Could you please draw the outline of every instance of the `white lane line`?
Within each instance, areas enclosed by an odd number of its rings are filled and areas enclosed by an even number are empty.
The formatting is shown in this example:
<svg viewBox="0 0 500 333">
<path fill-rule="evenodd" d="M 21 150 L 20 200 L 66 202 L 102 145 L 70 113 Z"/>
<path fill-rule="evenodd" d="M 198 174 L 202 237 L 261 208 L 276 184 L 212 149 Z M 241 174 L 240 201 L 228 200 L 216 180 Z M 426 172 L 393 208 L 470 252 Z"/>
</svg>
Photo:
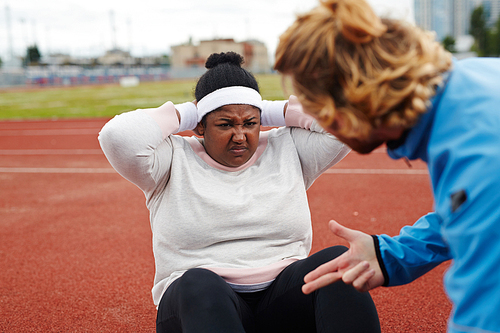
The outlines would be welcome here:
<svg viewBox="0 0 500 333">
<path fill-rule="evenodd" d="M 100 128 L 98 129 L 51 129 L 43 130 L 45 129 L 35 130 L 0 130 L 0 136 L 45 136 L 68 135 L 96 135 L 100 132 Z"/>
<path fill-rule="evenodd" d="M 425 169 L 341 169 L 336 168 L 332 169 L 329 169 L 324 172 L 326 174 L 370 174 L 385 175 L 389 174 L 393 175 L 397 174 L 410 175 L 428 175 L 428 171 Z"/>
<path fill-rule="evenodd" d="M 103 154 L 102 150 L 98 149 L 17 149 L 19 150 L 11 149 L 6 149 L 4 150 L 0 150 L 0 155 L 22 155 L 20 156 L 27 155 L 99 155 Z"/>
<path fill-rule="evenodd" d="M 0 167 L 0 173 L 54 173 L 58 174 L 62 173 L 69 174 L 73 173 L 76 174 L 88 173 L 92 174 L 101 173 L 116 173 L 115 169 L 109 168 L 27 168 L 19 167 L 21 168 L 13 167 Z"/>
</svg>

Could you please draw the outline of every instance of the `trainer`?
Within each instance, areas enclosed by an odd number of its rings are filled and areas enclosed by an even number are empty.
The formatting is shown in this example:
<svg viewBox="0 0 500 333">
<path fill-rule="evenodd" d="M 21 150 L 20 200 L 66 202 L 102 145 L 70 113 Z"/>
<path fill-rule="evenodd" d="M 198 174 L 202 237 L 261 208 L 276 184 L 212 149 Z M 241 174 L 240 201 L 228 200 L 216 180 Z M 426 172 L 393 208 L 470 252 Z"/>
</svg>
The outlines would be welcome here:
<svg viewBox="0 0 500 333">
<path fill-rule="evenodd" d="M 340 279 L 364 292 L 380 286 L 395 286 L 409 283 L 444 261 L 453 260 L 444 280 L 445 289 L 453 304 L 447 332 L 500 332 L 500 59 L 476 58 L 457 61 L 428 33 L 412 25 L 392 19 L 380 19 L 364 0 L 325 0 L 315 9 L 299 17 L 281 37 L 277 50 L 275 69 L 291 77 L 295 91 L 305 110 L 316 117 L 327 130 L 356 151 L 365 154 L 386 143 L 390 158 L 421 159 L 427 163 L 435 202 L 435 211 L 422 217 L 412 226 L 404 227 L 398 236 L 390 237 L 386 235 L 372 236 L 346 228 L 332 221 L 330 225 L 333 232 L 350 242 L 350 251 L 306 275 L 303 291 L 307 294 Z"/>
</svg>

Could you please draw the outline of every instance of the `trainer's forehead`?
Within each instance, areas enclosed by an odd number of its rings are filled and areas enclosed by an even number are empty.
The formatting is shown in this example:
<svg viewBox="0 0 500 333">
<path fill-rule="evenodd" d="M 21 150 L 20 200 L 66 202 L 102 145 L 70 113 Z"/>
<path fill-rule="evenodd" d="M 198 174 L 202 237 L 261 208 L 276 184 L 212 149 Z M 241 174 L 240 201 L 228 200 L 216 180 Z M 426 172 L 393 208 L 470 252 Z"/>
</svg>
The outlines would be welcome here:
<svg viewBox="0 0 500 333">
<path fill-rule="evenodd" d="M 413 24 L 415 24 L 414 9 L 414 0 L 366 0 L 372 7 L 377 15 L 383 18 L 388 18 L 404 20 Z"/>
</svg>

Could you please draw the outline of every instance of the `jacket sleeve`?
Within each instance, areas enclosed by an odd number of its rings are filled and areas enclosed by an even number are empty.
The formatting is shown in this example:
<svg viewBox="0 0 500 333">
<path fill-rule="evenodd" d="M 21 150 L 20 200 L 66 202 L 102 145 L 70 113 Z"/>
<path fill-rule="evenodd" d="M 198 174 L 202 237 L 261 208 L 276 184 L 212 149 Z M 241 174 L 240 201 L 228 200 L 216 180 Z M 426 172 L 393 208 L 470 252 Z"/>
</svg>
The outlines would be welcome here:
<svg viewBox="0 0 500 333">
<path fill-rule="evenodd" d="M 390 237 L 386 235 L 375 236 L 375 243 L 378 260 L 384 274 L 385 280 L 384 286 L 393 286 L 402 285 L 411 282 L 443 262 L 451 259 L 451 255 L 449 251 L 448 246 L 441 236 L 440 230 L 441 226 L 439 216 L 435 213 L 429 213 L 418 220 L 411 226 L 406 226 L 401 229 L 400 234 L 394 237 Z"/>
<path fill-rule="evenodd" d="M 136 185 L 145 192 L 152 191 L 160 180 L 168 177 L 170 168 L 173 151 L 170 135 L 179 129 L 179 122 L 174 104 L 168 102 L 158 108 L 139 110 L 124 113 L 113 118 L 100 131 L 98 139 L 102 149 L 109 162 L 119 174 Z"/>
<path fill-rule="evenodd" d="M 336 137 L 328 133 L 316 122 L 312 116 L 305 114 L 299 101 L 295 96 L 290 96 L 289 102 L 285 117 L 286 126 L 289 127 L 302 167 L 306 188 L 309 188 L 313 183 L 315 179 L 328 169 L 339 162 L 350 152 L 350 148 L 337 139 Z"/>
</svg>

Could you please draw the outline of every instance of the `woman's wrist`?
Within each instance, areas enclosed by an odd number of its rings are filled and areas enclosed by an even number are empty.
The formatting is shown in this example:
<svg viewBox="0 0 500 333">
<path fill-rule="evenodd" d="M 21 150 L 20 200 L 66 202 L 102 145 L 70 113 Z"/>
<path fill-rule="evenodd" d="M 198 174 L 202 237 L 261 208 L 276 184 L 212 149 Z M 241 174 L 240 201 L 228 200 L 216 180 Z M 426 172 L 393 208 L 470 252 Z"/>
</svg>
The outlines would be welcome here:
<svg viewBox="0 0 500 333">
<path fill-rule="evenodd" d="M 288 102 L 287 100 L 279 101 L 272 101 L 262 100 L 261 124 L 263 126 L 268 126 L 272 127 L 277 126 L 285 126 L 285 118 L 284 114 L 285 110 L 285 106 Z"/>
<path fill-rule="evenodd" d="M 175 104 L 175 108 L 180 116 L 180 120 L 179 129 L 175 132 L 177 133 L 188 130 L 194 130 L 197 124 L 197 108 L 195 104 L 191 102 L 188 102 L 180 104 Z"/>
</svg>

